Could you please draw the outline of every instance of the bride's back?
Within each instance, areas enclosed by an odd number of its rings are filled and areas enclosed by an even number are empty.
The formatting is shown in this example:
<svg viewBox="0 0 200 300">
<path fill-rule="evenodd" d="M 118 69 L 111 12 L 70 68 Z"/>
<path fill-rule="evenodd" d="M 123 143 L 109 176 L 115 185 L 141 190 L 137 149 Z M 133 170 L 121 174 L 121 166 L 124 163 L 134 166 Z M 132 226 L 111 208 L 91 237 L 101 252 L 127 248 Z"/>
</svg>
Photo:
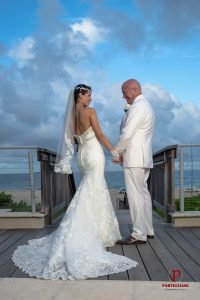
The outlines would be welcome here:
<svg viewBox="0 0 200 300">
<path fill-rule="evenodd" d="M 91 108 L 87 108 L 89 107 L 81 109 L 76 108 L 75 115 L 75 131 L 77 135 L 81 135 L 82 134 L 90 127 L 91 127 L 91 123 L 90 118 Z"/>
</svg>

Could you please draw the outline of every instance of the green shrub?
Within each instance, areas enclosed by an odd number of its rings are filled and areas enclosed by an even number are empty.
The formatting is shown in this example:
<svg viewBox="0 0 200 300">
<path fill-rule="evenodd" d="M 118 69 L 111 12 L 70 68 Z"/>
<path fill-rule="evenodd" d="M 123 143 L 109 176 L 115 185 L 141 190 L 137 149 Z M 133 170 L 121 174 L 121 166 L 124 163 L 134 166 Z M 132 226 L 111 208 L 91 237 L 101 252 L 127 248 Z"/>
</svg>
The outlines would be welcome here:
<svg viewBox="0 0 200 300">
<path fill-rule="evenodd" d="M 7 208 L 11 205 L 12 205 L 13 202 L 11 194 L 7 194 L 4 192 L 0 192 L 0 208 Z"/>
<path fill-rule="evenodd" d="M 56 212 L 53 216 L 53 221 L 54 221 L 60 217 L 65 213 L 66 209 L 65 208 L 61 208 L 60 210 Z"/>
<path fill-rule="evenodd" d="M 200 196 L 190 196 L 192 197 L 188 197 L 184 198 L 184 210 L 187 211 L 200 211 Z M 178 199 L 175 200 L 176 210 L 179 211 L 180 211 L 180 200 Z"/>
<path fill-rule="evenodd" d="M 21 199 L 19 203 L 13 202 L 12 209 L 12 211 L 31 211 L 31 207 L 30 205 L 26 205 L 28 204 L 24 201 L 22 200 Z"/>
<path fill-rule="evenodd" d="M 159 209 L 161 208 L 156 207 L 155 210 L 158 214 L 160 216 L 163 218 L 164 218 L 164 214 L 163 210 Z"/>
<path fill-rule="evenodd" d="M 4 192 L 0 192 L 0 208 L 9 209 L 7 208 L 13 209 L 11 210 L 15 212 L 18 211 L 31 211 L 32 209 L 33 208 L 24 201 L 21 199 L 19 203 L 13 201 L 12 196 L 11 194 L 7 194 Z M 36 211 L 40 211 L 41 207 L 40 203 L 39 202 L 36 206 Z"/>
</svg>

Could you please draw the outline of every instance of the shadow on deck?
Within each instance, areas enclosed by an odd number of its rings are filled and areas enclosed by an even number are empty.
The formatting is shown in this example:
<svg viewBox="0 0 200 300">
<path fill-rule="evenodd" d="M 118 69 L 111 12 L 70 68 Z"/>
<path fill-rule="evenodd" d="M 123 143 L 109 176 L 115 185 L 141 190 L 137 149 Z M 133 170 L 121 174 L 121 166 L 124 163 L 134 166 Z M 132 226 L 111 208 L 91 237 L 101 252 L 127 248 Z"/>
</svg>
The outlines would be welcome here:
<svg viewBox="0 0 200 300">
<path fill-rule="evenodd" d="M 154 219 L 155 239 L 148 240 L 147 244 L 143 244 L 135 246 L 123 246 L 117 245 L 107 250 L 117 254 L 124 255 L 135 260 L 140 263 L 137 267 L 125 272 L 114 274 L 107 276 L 99 277 L 100 280 L 131 280 L 154 281 L 166 281 L 170 280 L 169 275 L 170 270 L 175 269 L 181 270 L 183 276 L 182 281 L 200 281 L 200 228 L 175 228 L 170 224 L 164 223 L 160 217 L 155 212 L 153 218 Z M 0 278 L 6 277 L 25 278 L 30 277 L 17 268 L 12 261 L 11 257 L 17 246 L 25 244 L 30 239 L 41 237 L 51 232 L 56 229 L 56 226 L 48 226 L 43 229 L 12 230 L 0 230 Z M 118 210 L 117 213 L 120 225 L 121 232 L 123 237 L 127 237 L 130 233 L 131 229 L 129 211 L 127 210 Z"/>
</svg>

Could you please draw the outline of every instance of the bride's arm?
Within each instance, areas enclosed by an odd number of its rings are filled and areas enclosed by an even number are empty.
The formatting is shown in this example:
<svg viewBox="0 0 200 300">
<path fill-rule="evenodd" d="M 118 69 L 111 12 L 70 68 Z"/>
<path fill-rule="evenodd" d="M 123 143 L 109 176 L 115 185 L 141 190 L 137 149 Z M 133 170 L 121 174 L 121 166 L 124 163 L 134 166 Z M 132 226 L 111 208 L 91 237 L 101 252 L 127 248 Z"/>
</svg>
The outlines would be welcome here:
<svg viewBox="0 0 200 300">
<path fill-rule="evenodd" d="M 109 141 L 107 137 L 105 136 L 100 127 L 97 116 L 95 109 L 91 108 L 90 109 L 90 119 L 91 125 L 94 131 L 97 138 L 104 147 L 109 151 L 110 151 L 114 158 L 117 160 L 118 153 L 116 151 Z"/>
</svg>

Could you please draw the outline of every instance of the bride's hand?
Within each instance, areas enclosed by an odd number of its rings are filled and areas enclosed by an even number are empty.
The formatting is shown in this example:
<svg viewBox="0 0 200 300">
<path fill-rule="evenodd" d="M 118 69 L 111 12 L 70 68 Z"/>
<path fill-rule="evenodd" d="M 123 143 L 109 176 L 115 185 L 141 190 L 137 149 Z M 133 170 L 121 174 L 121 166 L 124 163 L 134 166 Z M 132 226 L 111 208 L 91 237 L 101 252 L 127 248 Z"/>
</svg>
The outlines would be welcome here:
<svg viewBox="0 0 200 300">
<path fill-rule="evenodd" d="M 121 162 L 120 161 L 120 156 L 116 149 L 112 149 L 110 152 L 113 158 L 113 161 L 117 163 Z"/>
</svg>

